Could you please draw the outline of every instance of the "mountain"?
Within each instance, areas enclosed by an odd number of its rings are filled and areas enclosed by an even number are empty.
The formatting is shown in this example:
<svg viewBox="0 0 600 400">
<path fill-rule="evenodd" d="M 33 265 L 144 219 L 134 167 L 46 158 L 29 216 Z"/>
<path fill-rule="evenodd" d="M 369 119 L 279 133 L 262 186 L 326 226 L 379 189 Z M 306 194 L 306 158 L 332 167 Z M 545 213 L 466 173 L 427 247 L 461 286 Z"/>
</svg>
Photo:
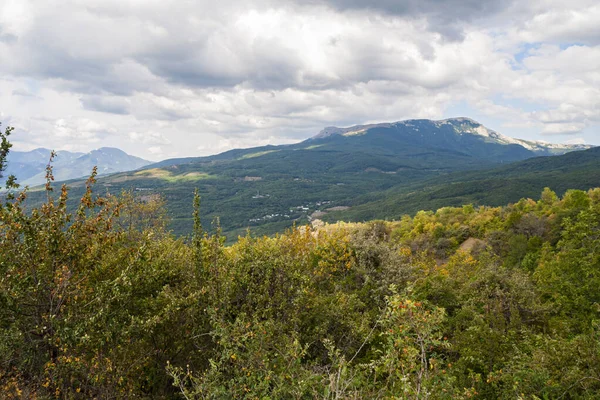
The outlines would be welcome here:
<svg viewBox="0 0 600 400">
<path fill-rule="evenodd" d="M 546 142 L 517 139 L 502 135 L 469 118 L 454 118 L 437 121 L 422 119 L 409 120 L 396 122 L 353 126 L 348 128 L 328 127 L 313 137 L 297 144 L 278 146 L 265 146 L 247 149 L 235 149 L 212 156 L 169 159 L 152 165 L 153 168 L 187 164 L 201 164 L 239 160 L 249 158 L 261 157 L 274 153 L 278 153 L 277 157 L 284 157 L 290 161 L 299 161 L 305 150 L 333 154 L 352 153 L 355 157 L 354 161 L 343 160 L 343 170 L 351 169 L 362 170 L 365 163 L 390 162 L 389 167 L 426 169 L 439 168 L 446 170 L 467 169 L 491 164 L 515 161 L 542 155 L 558 155 L 573 151 L 588 149 L 593 146 L 585 145 L 551 144 Z M 361 161 L 365 154 L 370 161 Z M 340 166 L 337 159 L 335 165 Z"/>
<path fill-rule="evenodd" d="M 448 145 L 452 148 L 468 143 L 477 142 L 483 142 L 509 146 L 518 145 L 532 152 L 536 155 L 559 155 L 572 151 L 588 149 L 593 146 L 577 144 L 554 144 L 542 141 L 531 141 L 509 137 L 496 132 L 469 118 L 461 117 L 436 121 L 428 120 L 409 120 L 392 123 L 385 123 L 353 126 L 348 128 L 326 127 L 311 140 L 325 139 L 334 136 L 353 136 L 371 134 L 374 129 L 382 129 L 395 130 L 399 136 L 406 135 L 413 140 L 419 140 L 423 143 L 434 139 L 435 143 L 428 143 L 432 146 L 441 146 Z"/>
<path fill-rule="evenodd" d="M 124 171 L 135 170 L 150 164 L 150 162 L 128 154 L 116 148 L 105 147 L 86 153 L 63 151 L 58 151 L 53 162 L 53 173 L 56 181 L 60 181 L 79 178 L 89 175 L 94 166 L 98 166 L 98 174 L 103 175 Z M 49 160 L 51 151 L 44 148 L 39 148 L 34 150 L 26 152 L 10 151 L 8 158 L 8 166 L 5 176 L 13 174 L 17 177 L 20 184 L 33 186 L 45 183 L 45 170 Z"/>
<path fill-rule="evenodd" d="M 443 207 L 467 204 L 497 206 L 516 202 L 523 198 L 537 199 L 544 188 L 548 187 L 560 194 L 570 189 L 585 190 L 600 186 L 600 147 L 595 147 L 587 150 L 577 151 L 558 156 L 533 158 L 511 164 L 483 170 L 449 174 L 413 184 L 391 189 L 387 191 L 359 196 L 351 201 L 347 210 L 335 211 L 320 217 L 327 221 L 343 220 L 363 221 L 371 219 L 396 219 L 405 214 L 412 214 L 420 210 L 436 210 Z"/>
<path fill-rule="evenodd" d="M 23 182 L 35 176 L 36 175 L 44 172 L 50 157 L 51 150 L 43 148 L 38 148 L 28 152 L 11 151 L 8 156 L 8 166 L 6 171 L 3 175 L 8 176 L 12 174 L 18 177 L 19 181 Z M 68 163 L 84 154 L 65 151 L 58 151 L 55 160 L 56 163 Z"/>
<path fill-rule="evenodd" d="M 141 195 L 160 194 L 165 196 L 174 232 L 184 234 L 190 232 L 192 224 L 191 208 L 194 189 L 198 188 L 202 197 L 203 224 L 209 226 L 213 218 L 218 216 L 224 232 L 233 238 L 249 227 L 257 234 L 279 232 L 295 223 L 301 224 L 315 218 L 360 218 L 363 205 L 373 203 L 378 218 L 400 215 L 403 209 L 387 203 L 380 207 L 379 201 L 390 200 L 414 190 L 424 190 L 424 182 L 440 185 L 476 172 L 504 166 L 543 155 L 557 154 L 581 149 L 585 146 L 569 146 L 523 141 L 501 135 L 470 119 L 457 118 L 440 121 L 412 120 L 347 128 L 327 128 L 312 138 L 296 144 L 233 150 L 213 156 L 166 160 L 137 170 L 109 175 L 98 180 L 98 190 L 119 193 L 123 190 L 133 190 Z M 82 181 L 70 182 L 73 198 L 78 198 L 83 188 Z"/>
</svg>

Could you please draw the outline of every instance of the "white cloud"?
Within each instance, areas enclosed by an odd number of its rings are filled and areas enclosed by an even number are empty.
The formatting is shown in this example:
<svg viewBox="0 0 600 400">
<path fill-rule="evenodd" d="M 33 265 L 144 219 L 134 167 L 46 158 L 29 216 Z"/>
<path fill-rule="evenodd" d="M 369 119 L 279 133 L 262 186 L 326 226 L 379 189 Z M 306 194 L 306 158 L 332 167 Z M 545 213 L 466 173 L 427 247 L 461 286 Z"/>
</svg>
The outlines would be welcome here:
<svg viewBox="0 0 600 400">
<path fill-rule="evenodd" d="M 573 134 L 581 132 L 585 127 L 585 125 L 581 123 L 549 123 L 544 125 L 543 132 L 545 134 L 553 135 L 562 134 Z"/>
<path fill-rule="evenodd" d="M 96 121 L 84 118 L 70 118 L 66 119 L 62 118 L 54 121 L 54 132 L 56 137 L 69 140 L 92 142 L 99 142 L 103 136 L 112 133 L 112 129 Z"/>
<path fill-rule="evenodd" d="M 145 133 L 137 132 L 130 132 L 129 135 L 130 140 L 135 143 L 168 145 L 171 144 L 171 141 L 165 137 L 162 133 L 158 132 L 143 132 Z"/>
<path fill-rule="evenodd" d="M 381 2 L 322 0 L 309 1 L 233 0 L 220 4 L 209 2 L 92 0 L 84 2 L 65 0 L 55 2 L 6 0 L 0 7 L 0 97 L 0 112 L 20 129 L 19 146 L 78 147 L 116 146 L 140 156 L 209 154 L 231 148 L 296 141 L 317 133 L 324 125 L 343 125 L 414 118 L 443 118 L 460 104 L 467 104 L 479 114 L 502 121 L 506 135 L 525 127 L 529 139 L 539 139 L 550 133 L 558 142 L 574 134 L 592 143 L 600 121 L 600 54 L 597 4 L 588 0 L 516 2 L 442 0 L 436 1 Z"/>
<path fill-rule="evenodd" d="M 162 153 L 162 148 L 159 146 L 151 146 L 153 147 L 149 147 L 148 150 L 151 153 L 149 154 L 157 155 Z"/>
<path fill-rule="evenodd" d="M 531 42 L 543 42 L 548 41 L 574 43 L 600 44 L 600 26 L 598 22 L 600 19 L 600 6 L 596 1 L 551 2 L 539 2 L 546 7 L 538 9 L 538 13 L 530 17 L 525 23 L 520 33 L 524 41 Z"/>
</svg>

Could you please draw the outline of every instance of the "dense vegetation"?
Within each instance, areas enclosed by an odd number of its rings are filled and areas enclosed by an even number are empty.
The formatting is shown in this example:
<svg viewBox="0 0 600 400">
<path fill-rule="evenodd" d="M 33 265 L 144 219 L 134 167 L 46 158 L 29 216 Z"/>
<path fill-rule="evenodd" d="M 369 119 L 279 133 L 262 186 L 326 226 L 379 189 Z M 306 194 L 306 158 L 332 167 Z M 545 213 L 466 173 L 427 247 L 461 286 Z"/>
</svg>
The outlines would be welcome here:
<svg viewBox="0 0 600 400">
<path fill-rule="evenodd" d="M 494 168 L 450 174 L 402 186 L 395 187 L 383 192 L 368 193 L 356 197 L 348 203 L 350 209 L 340 212 L 331 212 L 323 218 L 328 221 L 343 220 L 363 221 L 374 219 L 396 219 L 405 214 L 413 214 L 421 210 L 434 210 L 447 206 L 459 206 L 466 204 L 497 206 L 515 202 L 524 197 L 536 198 L 545 187 L 551 186 L 560 196 L 570 189 L 586 190 L 600 186 L 600 147 L 587 150 L 572 152 L 564 155 L 548 157 L 538 157 Z"/>
<path fill-rule="evenodd" d="M 0 209 L 0 391 L 5 398 L 109 399 L 114 398 L 260 399 L 471 398 L 598 398 L 600 394 L 600 291 L 600 189 L 568 192 L 561 198 L 547 188 L 538 201 L 526 199 L 504 207 L 474 207 L 444 208 L 393 221 L 301 227 L 272 238 L 245 236 L 227 248 L 218 226 L 209 234 L 202 228 L 199 196 L 194 201 L 194 235 L 187 240 L 175 238 L 167 231 L 162 199 L 153 195 L 140 201 L 127 192 L 118 197 L 93 195 L 94 174 L 90 177 L 75 212 L 67 211 L 68 188 L 54 192 L 49 168 L 45 204 L 26 212 L 27 192 L 11 192 Z"/>
</svg>

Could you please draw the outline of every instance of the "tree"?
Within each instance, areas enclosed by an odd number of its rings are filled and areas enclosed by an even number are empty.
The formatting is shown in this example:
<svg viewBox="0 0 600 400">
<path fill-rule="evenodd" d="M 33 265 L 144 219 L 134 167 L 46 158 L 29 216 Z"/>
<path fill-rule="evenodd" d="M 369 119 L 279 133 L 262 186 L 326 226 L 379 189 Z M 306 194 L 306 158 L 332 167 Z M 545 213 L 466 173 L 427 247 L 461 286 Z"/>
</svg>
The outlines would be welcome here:
<svg viewBox="0 0 600 400">
<path fill-rule="evenodd" d="M 0 141 L 1 139 L 0 146 L 0 177 L 3 177 L 2 172 L 5 170 L 7 161 L 7 156 L 12 145 L 8 140 L 8 137 L 12 132 L 14 128 L 10 127 L 6 127 L 4 134 L 0 130 Z M 1 127 L 1 122 L 0 125 Z"/>
<path fill-rule="evenodd" d="M 15 128 L 8 126 L 5 129 L 4 134 L 0 129 L 0 178 L 3 178 L 3 174 L 6 169 L 7 165 L 7 157 L 11 147 L 12 147 L 12 143 L 9 142 L 8 138 Z M 16 183 L 16 178 L 12 175 L 7 178 L 6 184 L 6 188 L 9 189 L 19 187 Z"/>
</svg>

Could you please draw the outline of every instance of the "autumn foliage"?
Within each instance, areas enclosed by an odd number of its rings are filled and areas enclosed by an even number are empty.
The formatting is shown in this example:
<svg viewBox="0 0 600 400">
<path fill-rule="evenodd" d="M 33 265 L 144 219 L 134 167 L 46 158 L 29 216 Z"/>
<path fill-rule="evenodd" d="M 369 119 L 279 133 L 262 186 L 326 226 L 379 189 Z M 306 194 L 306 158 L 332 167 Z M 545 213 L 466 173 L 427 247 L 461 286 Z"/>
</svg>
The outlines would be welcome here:
<svg viewBox="0 0 600 400">
<path fill-rule="evenodd" d="M 275 237 L 240 237 L 236 243 L 226 247 L 217 220 L 212 228 L 200 226 L 200 198 L 194 203 L 196 223 L 191 238 L 176 238 L 167 231 L 161 199 L 94 194 L 94 172 L 75 212 L 67 211 L 68 187 L 55 191 L 49 167 L 46 204 L 34 209 L 27 206 L 27 191 L 17 192 L 14 186 L 5 194 L 0 213 L 0 390 L 2 398 L 77 399 L 152 398 L 225 399 L 323 399 L 598 398 L 600 394 L 600 189 L 568 192 L 561 198 L 547 188 L 538 201 L 527 199 L 505 207 L 449 208 L 407 216 L 398 221 L 327 225 L 314 230 L 304 226 Z"/>
</svg>

